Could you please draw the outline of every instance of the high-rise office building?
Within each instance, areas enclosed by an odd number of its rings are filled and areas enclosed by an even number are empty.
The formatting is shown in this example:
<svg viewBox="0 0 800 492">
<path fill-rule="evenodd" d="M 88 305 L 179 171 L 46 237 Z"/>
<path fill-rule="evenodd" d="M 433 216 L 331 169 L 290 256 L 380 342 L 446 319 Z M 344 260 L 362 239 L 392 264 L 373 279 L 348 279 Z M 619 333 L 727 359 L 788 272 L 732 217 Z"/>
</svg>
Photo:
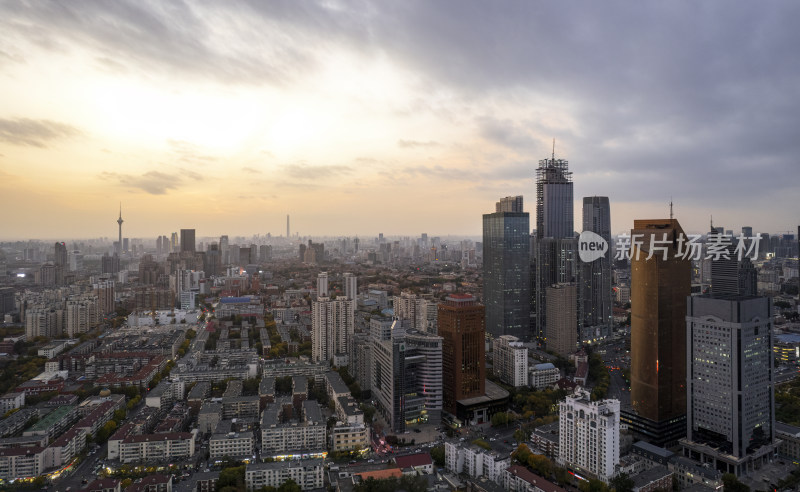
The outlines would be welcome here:
<svg viewBox="0 0 800 492">
<path fill-rule="evenodd" d="M 705 261 L 709 263 L 711 278 L 711 291 L 715 297 L 744 295 L 749 296 L 757 295 L 758 274 L 749 257 L 743 256 L 740 261 L 735 250 L 736 239 L 730 236 L 719 237 L 717 233 L 712 231 L 707 237 L 709 241 L 719 240 L 723 246 L 724 252 L 717 257 L 712 254 L 709 260 L 707 252 Z"/>
<path fill-rule="evenodd" d="M 568 170 L 568 160 L 556 159 L 553 152 L 551 158 L 540 160 L 536 173 L 537 200 L 536 211 L 536 230 L 534 252 L 532 256 L 534 277 L 532 304 L 535 322 L 534 334 L 542 343 L 549 337 L 548 329 L 546 293 L 549 286 L 560 283 L 577 283 L 579 275 L 577 251 L 577 242 L 574 229 L 572 173 Z M 576 326 L 576 337 L 583 320 L 578 306 L 579 313 Z"/>
<path fill-rule="evenodd" d="M 577 350 L 577 297 L 577 285 L 558 283 L 547 287 L 545 292 L 546 308 L 549 314 L 548 321 L 546 344 L 548 349 L 564 356 L 571 354 Z"/>
<path fill-rule="evenodd" d="M 543 159 L 539 161 L 539 166 L 536 171 L 537 187 L 536 232 L 537 238 L 569 238 L 574 236 L 573 193 L 572 173 L 568 168 L 568 160 L 555 159 L 554 153 L 550 159 Z"/>
<path fill-rule="evenodd" d="M 441 419 L 443 392 L 443 338 L 414 330 L 405 330 L 400 322 L 396 321 L 392 324 L 390 336 L 372 340 L 372 363 L 373 375 L 371 387 L 379 410 L 393 431 L 397 433 L 404 432 L 408 424 L 427 423 L 439 423 Z"/>
<path fill-rule="evenodd" d="M 609 249 L 604 256 L 591 262 L 581 262 L 581 269 L 580 282 L 584 333 L 580 336 L 582 342 L 590 341 L 608 336 L 613 326 L 611 263 L 611 244 L 610 209 L 608 197 L 594 196 L 583 198 L 583 231 L 593 232 L 607 241 Z"/>
<path fill-rule="evenodd" d="M 326 271 L 318 274 L 317 285 L 317 299 L 312 301 L 312 357 L 315 362 L 326 361 L 332 361 L 334 366 L 347 366 L 349 362 L 349 357 L 353 352 L 354 316 L 355 309 L 353 305 L 356 301 L 343 298 L 335 299 L 328 298 L 328 277 Z"/>
<path fill-rule="evenodd" d="M 196 252 L 195 235 L 195 229 L 180 229 L 180 252 Z"/>
<path fill-rule="evenodd" d="M 685 434 L 686 394 L 686 303 L 691 291 L 691 261 L 678 256 L 678 240 L 684 233 L 677 219 L 656 219 L 652 220 L 635 220 L 631 235 L 632 240 L 631 257 L 631 402 L 635 416 L 631 415 L 629 425 L 639 437 L 658 445 L 672 444 Z"/>
<path fill-rule="evenodd" d="M 444 409 L 455 416 L 457 400 L 485 395 L 485 307 L 477 303 L 473 296 L 466 294 L 454 294 L 447 297 L 445 302 L 438 304 L 438 333 L 443 339 L 442 367 L 444 382 Z"/>
<path fill-rule="evenodd" d="M 592 402 L 588 391 L 579 390 L 574 394 L 569 396 L 559 404 L 559 435 L 558 464 L 574 468 L 578 472 L 584 472 L 606 483 L 617 474 L 616 467 L 619 463 L 620 401 L 613 399 Z"/>
<path fill-rule="evenodd" d="M 772 460 L 775 448 L 775 408 L 773 370 L 773 313 L 770 298 L 764 297 L 714 294 L 710 296 L 689 296 L 686 319 L 686 342 L 688 347 L 687 374 L 687 437 L 680 441 L 685 455 L 704 463 L 712 463 L 712 468 L 739 476 L 746 475 Z"/>
<path fill-rule="evenodd" d="M 523 211 L 522 196 L 502 198 L 496 205 L 497 212 L 483 215 L 483 269 L 484 273 L 483 298 L 486 308 L 486 331 L 494 337 L 508 334 L 524 340 L 530 337 L 530 225 L 529 214 Z"/>
</svg>

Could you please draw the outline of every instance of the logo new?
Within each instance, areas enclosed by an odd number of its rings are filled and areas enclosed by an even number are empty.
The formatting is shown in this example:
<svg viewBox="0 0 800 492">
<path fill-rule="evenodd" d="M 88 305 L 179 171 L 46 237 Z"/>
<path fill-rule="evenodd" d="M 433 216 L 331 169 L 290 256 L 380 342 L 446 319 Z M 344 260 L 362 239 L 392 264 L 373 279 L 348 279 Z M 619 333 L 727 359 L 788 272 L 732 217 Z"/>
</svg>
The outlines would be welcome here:
<svg viewBox="0 0 800 492">
<path fill-rule="evenodd" d="M 590 231 L 583 231 L 579 237 L 578 246 L 580 259 L 584 262 L 592 262 L 604 256 L 608 249 L 608 243 L 602 236 Z"/>
</svg>

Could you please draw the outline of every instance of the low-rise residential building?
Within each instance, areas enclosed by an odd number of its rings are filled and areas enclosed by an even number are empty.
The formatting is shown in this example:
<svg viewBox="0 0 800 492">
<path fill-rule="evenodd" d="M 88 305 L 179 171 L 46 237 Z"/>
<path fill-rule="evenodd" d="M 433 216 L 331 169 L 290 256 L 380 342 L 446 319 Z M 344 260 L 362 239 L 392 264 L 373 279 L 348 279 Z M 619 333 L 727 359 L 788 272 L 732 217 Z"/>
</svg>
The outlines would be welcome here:
<svg viewBox="0 0 800 492">
<path fill-rule="evenodd" d="M 245 482 L 248 491 L 254 491 L 264 487 L 278 487 L 286 481 L 292 479 L 300 486 L 301 490 L 312 490 L 324 487 L 323 476 L 323 459 L 310 459 L 308 460 L 247 464 L 245 474 Z"/>
<path fill-rule="evenodd" d="M 198 427 L 200 432 L 205 433 L 213 432 L 222 419 L 222 404 L 217 402 L 205 401 L 200 408 L 198 416 Z"/>
<path fill-rule="evenodd" d="M 633 479 L 634 483 L 633 492 L 655 492 L 659 490 L 671 490 L 673 483 L 673 472 L 666 467 L 660 465 L 644 471 L 634 476 Z"/>
<path fill-rule="evenodd" d="M 428 475 L 433 474 L 434 468 L 432 459 L 429 453 L 417 453 L 409 455 L 397 456 L 394 460 L 395 464 L 402 470 L 404 474 L 408 473 L 417 474 L 423 474 Z"/>
<path fill-rule="evenodd" d="M 222 419 L 229 419 L 238 418 L 256 421 L 259 417 L 260 398 L 257 396 L 237 396 L 233 397 L 222 398 Z"/>
<path fill-rule="evenodd" d="M 209 455 L 211 459 L 220 460 L 224 457 L 241 460 L 249 462 L 254 458 L 254 437 L 252 431 L 234 432 L 232 420 L 223 420 L 218 425 L 214 433 L 209 440 Z"/>
<path fill-rule="evenodd" d="M 370 435 L 369 428 L 362 423 L 360 424 L 347 424 L 337 425 L 329 430 L 330 450 L 333 452 L 339 452 L 369 450 L 370 444 Z"/>
<path fill-rule="evenodd" d="M 318 453 L 323 453 L 326 446 L 326 424 L 318 404 L 315 400 L 303 401 L 302 419 L 287 418 L 285 409 L 293 408 L 290 400 L 283 399 L 268 405 L 264 412 L 261 424 L 262 440 L 261 458 L 272 457 L 282 459 L 299 454 Z"/>
<path fill-rule="evenodd" d="M 167 433 L 163 434 L 145 434 L 126 437 L 119 444 L 119 458 L 122 463 L 128 463 L 149 460 L 158 460 L 188 458 L 193 456 L 195 452 L 195 435 L 188 433 Z"/>
<path fill-rule="evenodd" d="M 43 457 L 43 466 L 45 470 L 55 468 L 59 468 L 71 462 L 80 452 L 86 445 L 86 432 L 81 428 L 72 427 L 57 438 L 45 449 Z"/>
<path fill-rule="evenodd" d="M 800 428 L 776 421 L 775 423 L 776 437 L 781 441 L 778 447 L 778 454 L 780 457 L 793 462 L 800 462 Z"/>
<path fill-rule="evenodd" d="M 501 484 L 507 492 L 566 492 L 566 490 L 535 474 L 523 466 L 517 465 L 513 465 L 504 470 L 501 481 Z"/>
<path fill-rule="evenodd" d="M 44 471 L 43 461 L 44 455 L 44 448 L 34 446 L 32 447 L 18 447 L 14 448 L 0 449 L 0 479 L 5 480 L 36 477 Z"/>
<path fill-rule="evenodd" d="M 679 485 L 683 489 L 697 485 L 703 486 L 715 490 L 721 490 L 723 486 L 721 472 L 712 468 L 707 468 L 692 460 L 681 456 L 673 456 L 669 462 L 668 467 L 671 472 L 677 477 Z"/>
<path fill-rule="evenodd" d="M 560 370 L 551 363 L 543 363 L 541 364 L 537 364 L 530 368 L 529 373 L 529 385 L 537 389 L 544 389 L 551 386 L 560 379 Z"/>
<path fill-rule="evenodd" d="M 0 415 L 4 414 L 11 410 L 23 407 L 25 404 L 25 392 L 19 391 L 21 392 L 11 392 L 0 396 Z"/>
<path fill-rule="evenodd" d="M 125 492 L 172 492 L 172 476 L 159 474 L 152 475 L 149 475 L 143 478 L 139 479 L 129 486 L 125 488 Z"/>
<path fill-rule="evenodd" d="M 65 406 L 54 409 L 22 433 L 26 436 L 37 435 L 46 435 L 50 441 L 63 432 L 77 419 L 77 407 L 73 406 Z"/>
<path fill-rule="evenodd" d="M 549 459 L 554 460 L 558 458 L 559 432 L 559 422 L 556 421 L 549 424 L 546 424 L 535 428 L 531 436 L 531 440 L 534 446 L 540 451 L 546 455 Z"/>
<path fill-rule="evenodd" d="M 511 465 L 510 455 L 484 449 L 474 444 L 457 441 L 447 441 L 445 445 L 445 469 L 455 474 L 465 474 L 472 478 L 486 477 L 493 482 L 499 483 L 503 472 Z"/>
</svg>

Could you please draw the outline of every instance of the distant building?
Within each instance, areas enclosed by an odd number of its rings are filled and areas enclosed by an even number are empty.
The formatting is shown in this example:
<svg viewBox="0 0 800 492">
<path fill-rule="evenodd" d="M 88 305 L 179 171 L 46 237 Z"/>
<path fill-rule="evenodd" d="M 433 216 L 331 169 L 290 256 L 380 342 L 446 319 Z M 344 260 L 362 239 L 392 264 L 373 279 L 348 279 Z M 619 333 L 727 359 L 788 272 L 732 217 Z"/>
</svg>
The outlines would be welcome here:
<svg viewBox="0 0 800 492">
<path fill-rule="evenodd" d="M 316 362 L 328 362 L 333 360 L 335 366 L 349 366 L 349 355 L 353 353 L 354 319 L 354 300 L 344 299 L 332 299 L 328 293 L 328 279 L 327 272 L 318 274 L 317 285 L 317 299 L 312 301 L 312 359 Z"/>
<path fill-rule="evenodd" d="M 560 379 L 560 370 L 551 363 L 543 363 L 541 364 L 537 364 L 530 368 L 529 373 L 529 386 L 539 389 L 544 389 L 551 386 Z"/>
<path fill-rule="evenodd" d="M 246 466 L 245 477 L 246 488 L 248 492 L 256 491 L 264 487 L 278 488 L 285 482 L 290 479 L 294 480 L 303 491 L 309 490 L 322 489 L 324 484 L 324 468 L 322 459 L 306 459 L 299 461 L 283 461 L 268 463 L 254 463 Z"/>
<path fill-rule="evenodd" d="M 195 229 L 180 229 L 180 252 L 190 252 L 194 253 L 196 251 L 195 236 Z"/>
</svg>

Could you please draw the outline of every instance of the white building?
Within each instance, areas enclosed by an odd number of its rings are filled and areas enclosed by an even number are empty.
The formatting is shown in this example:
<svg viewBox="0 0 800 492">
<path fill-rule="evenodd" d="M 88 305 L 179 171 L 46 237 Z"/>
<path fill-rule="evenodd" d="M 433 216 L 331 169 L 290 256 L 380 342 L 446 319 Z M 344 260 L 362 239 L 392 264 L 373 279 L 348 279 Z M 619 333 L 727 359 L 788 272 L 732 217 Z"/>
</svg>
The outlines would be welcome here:
<svg viewBox="0 0 800 492">
<path fill-rule="evenodd" d="M 0 398 L 0 415 L 4 414 L 13 409 L 20 408 L 25 405 L 25 394 L 24 390 L 19 392 L 12 392 L 4 394 Z"/>
<path fill-rule="evenodd" d="M 504 383 L 517 387 L 528 386 L 528 350 L 517 337 L 509 335 L 504 335 L 493 339 L 493 366 L 495 375 L 499 377 Z"/>
<path fill-rule="evenodd" d="M 353 349 L 355 301 L 347 299 L 331 299 L 328 295 L 328 274 L 324 272 L 319 274 L 317 282 L 318 298 L 312 302 L 312 357 L 314 362 L 326 362 L 334 359 L 342 365 L 348 365 L 348 359 Z"/>
<path fill-rule="evenodd" d="M 543 389 L 548 387 L 560 379 L 560 370 L 551 363 L 543 363 L 541 364 L 537 364 L 530 368 L 529 373 L 529 385 L 537 389 Z"/>
<path fill-rule="evenodd" d="M 591 401 L 589 392 L 579 389 L 576 393 L 567 397 L 565 401 L 559 404 L 559 448 L 558 463 L 583 471 L 607 483 L 614 476 L 619 460 L 620 405 L 619 400 L 609 399 L 598 401 Z"/>
<path fill-rule="evenodd" d="M 302 490 L 310 490 L 323 488 L 324 484 L 323 479 L 324 468 L 322 459 L 310 459 L 306 460 L 248 464 L 246 468 L 245 475 L 245 481 L 248 492 L 267 487 L 277 488 L 290 479 L 294 480 Z"/>
<path fill-rule="evenodd" d="M 455 474 L 463 473 L 474 479 L 484 476 L 491 481 L 501 485 L 502 473 L 511 465 L 510 454 L 500 454 L 494 451 L 486 450 L 473 444 L 456 441 L 447 441 L 445 445 L 445 466 L 446 470 Z"/>
</svg>

